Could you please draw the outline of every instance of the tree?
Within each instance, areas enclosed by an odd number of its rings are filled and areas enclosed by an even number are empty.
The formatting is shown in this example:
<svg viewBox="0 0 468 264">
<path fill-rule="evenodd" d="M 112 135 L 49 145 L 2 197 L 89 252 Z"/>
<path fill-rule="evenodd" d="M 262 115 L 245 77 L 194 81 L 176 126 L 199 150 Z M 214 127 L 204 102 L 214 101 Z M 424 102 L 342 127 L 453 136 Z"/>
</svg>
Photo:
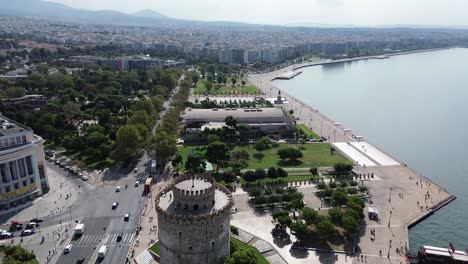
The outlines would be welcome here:
<svg viewBox="0 0 468 264">
<path fill-rule="evenodd" d="M 288 215 L 284 215 L 279 217 L 276 219 L 281 226 L 283 228 L 287 226 L 289 227 L 292 223 L 292 219 L 291 218 L 288 213 Z"/>
<path fill-rule="evenodd" d="M 200 78 L 198 73 L 194 73 L 196 74 L 192 74 L 192 81 L 195 85 L 199 80 L 199 78 Z"/>
<path fill-rule="evenodd" d="M 293 162 L 300 158 L 304 157 L 303 156 L 302 152 L 298 149 L 294 148 L 285 148 L 284 149 L 280 149 L 277 153 L 280 158 L 281 159 L 285 160 L 287 159 L 291 162 Z"/>
<path fill-rule="evenodd" d="M 8 98 L 19 98 L 25 96 L 25 88 L 21 87 L 8 87 L 5 91 L 5 97 Z"/>
<path fill-rule="evenodd" d="M 223 73 L 219 72 L 216 77 L 217 83 L 219 84 L 223 83 L 224 78 L 225 78 Z"/>
<path fill-rule="evenodd" d="M 330 146 L 330 155 L 334 155 L 334 152 L 337 150 L 332 146 Z"/>
<path fill-rule="evenodd" d="M 207 140 L 209 144 L 215 142 L 220 141 L 220 137 L 218 135 L 214 134 L 209 134 L 207 138 Z"/>
<path fill-rule="evenodd" d="M 309 172 L 313 175 L 318 175 L 318 169 L 315 167 L 311 167 L 309 170 Z"/>
<path fill-rule="evenodd" d="M 49 66 L 48 68 L 47 64 L 41 63 L 42 64 L 38 64 L 37 67 L 36 66 L 38 72 L 44 75 L 48 75 L 49 70 Z"/>
<path fill-rule="evenodd" d="M 304 138 L 300 138 L 300 140 L 299 140 L 301 145 L 301 149 L 304 149 L 304 145 L 306 142 Z"/>
<path fill-rule="evenodd" d="M 233 253 L 232 253 L 230 257 L 226 257 L 224 261 L 225 264 L 257 264 L 258 262 L 257 258 L 255 254 L 254 250 L 249 248 L 250 249 L 246 249 L 238 250 Z"/>
<path fill-rule="evenodd" d="M 326 239 L 332 237 L 335 233 L 336 232 L 335 228 L 329 219 L 325 217 L 322 217 L 318 223 L 316 225 L 316 231 L 318 235 L 322 238 Z"/>
<path fill-rule="evenodd" d="M 331 221 L 336 225 L 342 224 L 341 223 L 341 219 L 342 221 L 343 214 L 341 210 L 342 209 L 336 208 L 332 208 L 328 210 L 328 215 Z"/>
<path fill-rule="evenodd" d="M 241 82 L 242 86 L 245 86 L 246 83 L 243 79 Z"/>
<path fill-rule="evenodd" d="M 302 218 L 307 224 L 311 224 L 315 223 L 318 217 L 318 212 L 315 210 L 309 207 L 304 207 L 301 212 Z"/>
<path fill-rule="evenodd" d="M 177 82 L 176 77 L 172 74 L 164 72 L 163 72 L 161 76 L 161 84 L 166 87 L 170 90 L 173 90 L 176 86 Z"/>
<path fill-rule="evenodd" d="M 131 125 L 122 126 L 117 132 L 115 147 L 111 155 L 114 160 L 120 162 L 128 163 L 135 159 L 140 145 L 141 141 L 138 131 L 136 127 Z"/>
<path fill-rule="evenodd" d="M 211 91 L 213 87 L 213 85 L 211 81 L 209 80 L 208 80 L 204 82 L 207 92 L 211 92 Z"/>
<path fill-rule="evenodd" d="M 343 163 L 340 162 L 335 164 L 334 165 L 333 167 L 336 174 L 345 174 L 350 172 L 353 168 L 353 166 L 351 164 Z"/>
<path fill-rule="evenodd" d="M 226 125 L 229 129 L 231 139 L 232 141 L 232 136 L 235 132 L 237 127 L 237 120 L 232 116 L 227 116 L 225 119 L 225 123 Z"/>
<path fill-rule="evenodd" d="M 187 157 L 187 161 L 185 163 L 185 169 L 191 174 L 200 173 L 204 173 L 206 169 L 205 170 L 206 165 L 205 161 L 197 152 L 197 155 L 195 155 Z"/>
<path fill-rule="evenodd" d="M 331 200 L 333 205 L 340 207 L 345 204 L 346 204 L 347 200 L 347 195 L 344 191 L 340 190 L 336 190 L 332 193 Z"/>
<path fill-rule="evenodd" d="M 235 86 L 237 82 L 237 79 L 235 77 L 231 77 L 231 80 L 232 86 Z"/>
<path fill-rule="evenodd" d="M 162 161 L 166 161 L 170 159 L 177 151 L 176 142 L 176 138 L 167 134 L 166 132 L 162 130 L 158 130 L 152 138 L 151 141 L 151 146 L 154 150 L 156 154 L 156 158 Z"/>
<path fill-rule="evenodd" d="M 176 167 L 176 171 L 178 171 L 178 167 L 179 165 L 182 161 L 182 156 L 180 154 L 176 154 L 172 160 L 173 161 L 171 163 L 173 167 Z"/>
<path fill-rule="evenodd" d="M 295 210 L 293 212 L 295 215 L 295 211 L 298 210 L 299 210 L 303 209 L 305 204 L 304 203 L 302 199 L 295 199 L 290 202 L 290 204 L 291 208 Z"/>
<path fill-rule="evenodd" d="M 230 157 L 228 148 L 225 143 L 219 142 L 213 142 L 207 146 L 205 156 L 208 161 L 217 165 L 216 171 L 218 171 L 220 162 L 228 161 Z"/>
<path fill-rule="evenodd" d="M 288 172 L 286 171 L 282 168 L 277 168 L 277 173 L 278 177 L 279 177 L 283 178 L 288 176 Z"/>
<path fill-rule="evenodd" d="M 342 223 L 343 227 L 349 235 L 356 234 L 359 230 L 359 225 L 355 218 L 349 215 L 344 215 L 342 218 Z"/>
<path fill-rule="evenodd" d="M 277 176 L 277 171 L 275 167 L 270 167 L 267 172 L 267 176 L 270 178 L 276 178 Z"/>
<path fill-rule="evenodd" d="M 254 148 L 258 151 L 260 152 L 265 150 L 271 148 L 271 141 L 266 137 L 262 137 L 261 139 L 257 140 L 255 144 L 254 143 Z"/>
<path fill-rule="evenodd" d="M 291 224 L 290 228 L 293 234 L 301 241 L 305 239 L 308 233 L 308 229 L 307 225 L 301 222 L 296 222 L 292 224 Z"/>
</svg>

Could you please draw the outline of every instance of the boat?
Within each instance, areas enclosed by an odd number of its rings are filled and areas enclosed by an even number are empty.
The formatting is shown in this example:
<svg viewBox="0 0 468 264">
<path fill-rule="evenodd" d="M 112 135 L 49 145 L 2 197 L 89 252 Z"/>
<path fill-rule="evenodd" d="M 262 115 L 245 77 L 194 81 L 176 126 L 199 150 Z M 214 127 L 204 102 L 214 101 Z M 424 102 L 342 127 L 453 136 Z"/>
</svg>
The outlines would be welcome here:
<svg viewBox="0 0 468 264">
<path fill-rule="evenodd" d="M 451 263 L 458 264 L 464 264 L 468 263 L 468 249 L 465 249 L 465 251 L 456 250 L 451 242 L 449 244 L 449 248 L 445 248 L 429 246 L 424 245 L 420 249 L 418 253 L 418 263 L 423 264 L 453 264 Z"/>
</svg>

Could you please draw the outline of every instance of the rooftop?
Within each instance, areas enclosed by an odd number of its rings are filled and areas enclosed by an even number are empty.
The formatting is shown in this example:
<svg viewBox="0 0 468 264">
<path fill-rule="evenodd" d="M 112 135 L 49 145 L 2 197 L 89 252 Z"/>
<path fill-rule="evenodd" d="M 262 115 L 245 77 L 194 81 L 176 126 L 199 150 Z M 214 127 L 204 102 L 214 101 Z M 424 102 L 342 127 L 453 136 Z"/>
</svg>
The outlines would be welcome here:
<svg viewBox="0 0 468 264">
<path fill-rule="evenodd" d="M 1 115 L 0 116 L 0 137 L 3 136 L 13 135 L 26 130 L 27 131 L 31 131 L 31 129 L 20 124 Z"/>
<path fill-rule="evenodd" d="M 191 180 L 187 180 L 179 182 L 180 183 L 175 184 L 175 188 L 180 189 L 178 190 L 193 191 L 199 191 L 204 190 L 214 185 L 210 182 L 200 178 L 192 178 Z"/>
<path fill-rule="evenodd" d="M 281 120 L 286 117 L 282 110 L 277 108 L 241 108 L 211 109 L 194 109 L 188 108 L 185 112 L 185 117 L 187 121 L 202 120 L 209 122 L 210 121 L 216 121 L 218 120 L 223 121 L 228 116 L 232 116 L 237 119 L 254 119 L 259 122 L 270 119 Z"/>
<path fill-rule="evenodd" d="M 187 210 L 181 207 L 177 207 L 177 205 L 174 201 L 174 194 L 173 189 L 164 194 L 160 196 L 159 201 L 159 206 L 161 210 L 166 212 L 172 215 L 185 216 L 193 216 L 208 215 L 213 214 L 221 210 L 230 203 L 230 196 L 226 193 L 219 189 L 215 189 L 215 202 L 212 207 L 208 208 L 201 208 L 196 211 L 191 210 Z"/>
</svg>

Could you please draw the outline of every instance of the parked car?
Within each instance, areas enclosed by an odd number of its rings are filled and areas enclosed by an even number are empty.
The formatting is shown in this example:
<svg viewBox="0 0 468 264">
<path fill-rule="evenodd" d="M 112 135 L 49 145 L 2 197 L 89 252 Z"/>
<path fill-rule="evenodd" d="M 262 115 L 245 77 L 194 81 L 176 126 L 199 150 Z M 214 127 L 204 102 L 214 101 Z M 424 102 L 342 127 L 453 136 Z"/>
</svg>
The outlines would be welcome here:
<svg viewBox="0 0 468 264">
<path fill-rule="evenodd" d="M 3 232 L 0 236 L 0 239 L 7 239 L 12 238 L 14 237 L 14 233 L 7 232 Z"/>
<path fill-rule="evenodd" d="M 119 204 L 119 202 L 116 202 L 112 204 L 112 208 L 113 210 L 117 208 Z"/>
<path fill-rule="evenodd" d="M 44 222 L 44 219 L 42 218 L 34 218 L 29 221 L 31 222 L 40 223 Z"/>
<path fill-rule="evenodd" d="M 136 187 L 140 186 L 139 185 L 139 182 L 137 180 L 134 185 Z"/>
<path fill-rule="evenodd" d="M 66 254 L 70 252 L 71 252 L 71 250 L 73 246 L 72 244 L 68 244 L 66 247 L 65 245 L 64 252 Z"/>
<path fill-rule="evenodd" d="M 30 229 L 34 229 L 38 226 L 40 226 L 35 222 L 31 222 L 27 224 L 25 229 L 27 230 Z"/>
<path fill-rule="evenodd" d="M 35 230 L 33 229 L 29 229 L 22 231 L 21 236 L 28 236 L 34 234 L 35 234 Z"/>
<path fill-rule="evenodd" d="M 89 178 L 88 177 L 83 175 L 84 176 L 79 177 L 82 179 L 80 180 L 87 181 Z"/>
<path fill-rule="evenodd" d="M 129 221 L 130 213 L 126 213 L 124 216 L 124 221 Z"/>
<path fill-rule="evenodd" d="M 138 168 L 136 166 L 133 171 L 135 173 L 139 172 L 138 171 Z"/>
<path fill-rule="evenodd" d="M 120 192 L 122 188 L 122 186 L 117 186 L 116 188 L 116 192 Z"/>
</svg>

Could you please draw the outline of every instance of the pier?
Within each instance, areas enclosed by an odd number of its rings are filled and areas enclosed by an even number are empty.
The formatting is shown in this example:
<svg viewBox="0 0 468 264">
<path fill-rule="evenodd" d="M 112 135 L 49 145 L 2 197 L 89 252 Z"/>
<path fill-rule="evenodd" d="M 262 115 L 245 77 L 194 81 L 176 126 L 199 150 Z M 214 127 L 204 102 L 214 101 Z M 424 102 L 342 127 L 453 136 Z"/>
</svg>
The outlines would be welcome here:
<svg viewBox="0 0 468 264">
<path fill-rule="evenodd" d="M 408 230 L 454 200 L 455 198 L 439 185 L 413 170 L 397 158 L 392 157 L 376 146 L 362 140 L 361 136 L 354 135 L 350 129 L 324 115 L 318 110 L 285 92 L 281 91 L 282 96 L 290 103 L 283 106 L 287 111 L 293 110 L 300 123 L 304 124 L 321 136 L 326 138 L 340 152 L 354 162 L 359 184 L 369 187 L 369 198 L 366 202 L 366 214 L 365 223 L 361 227 L 361 232 L 358 239 L 358 250 L 355 254 L 360 254 L 366 259 L 365 263 L 406 263 L 405 252 L 409 251 Z M 270 82 L 283 73 L 303 67 L 323 64 L 323 61 L 318 63 L 295 66 L 291 66 L 269 73 L 250 75 L 248 80 L 263 91 L 266 97 L 273 97 L 278 94 L 279 89 Z M 370 220 L 367 216 L 367 208 L 371 205 L 378 209 L 380 213 L 378 221 Z M 348 256 L 346 261 L 336 261 L 335 263 L 364 263 L 356 257 Z M 375 230 L 375 239 L 371 240 L 371 230 Z M 350 59 L 330 62 L 334 63 L 355 60 Z M 320 263 L 311 261 L 307 263 Z"/>
</svg>

